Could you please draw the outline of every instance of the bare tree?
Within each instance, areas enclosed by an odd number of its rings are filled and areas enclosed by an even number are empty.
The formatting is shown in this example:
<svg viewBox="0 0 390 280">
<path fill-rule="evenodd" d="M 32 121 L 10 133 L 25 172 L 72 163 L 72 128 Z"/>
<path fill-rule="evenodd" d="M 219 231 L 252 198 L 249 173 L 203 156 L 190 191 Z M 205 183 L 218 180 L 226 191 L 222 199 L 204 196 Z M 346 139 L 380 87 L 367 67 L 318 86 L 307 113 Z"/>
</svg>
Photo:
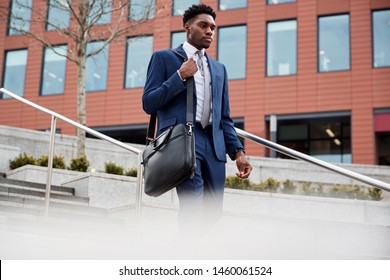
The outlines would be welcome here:
<svg viewBox="0 0 390 280">
<path fill-rule="evenodd" d="M 10 7 L 0 3 L 0 12 L 2 16 L 7 15 L 2 19 L 8 21 L 8 29 L 9 35 L 22 34 L 27 36 L 57 54 L 76 64 L 78 69 L 77 98 L 77 120 L 81 125 L 86 125 L 86 68 L 87 58 L 95 56 L 104 50 L 107 45 L 114 41 L 126 42 L 126 35 L 137 33 L 141 34 L 140 27 L 143 23 L 154 16 L 155 12 L 164 8 L 156 8 L 153 0 L 53 0 L 13 0 Z M 47 31 L 54 31 L 65 38 L 68 45 L 66 53 L 60 51 L 53 45 Z M 77 128 L 77 156 L 85 154 L 85 131 Z M 87 44 L 92 41 L 102 42 L 95 48 L 87 52 Z M 30 24 L 41 24 L 41 32 L 30 31 Z"/>
</svg>

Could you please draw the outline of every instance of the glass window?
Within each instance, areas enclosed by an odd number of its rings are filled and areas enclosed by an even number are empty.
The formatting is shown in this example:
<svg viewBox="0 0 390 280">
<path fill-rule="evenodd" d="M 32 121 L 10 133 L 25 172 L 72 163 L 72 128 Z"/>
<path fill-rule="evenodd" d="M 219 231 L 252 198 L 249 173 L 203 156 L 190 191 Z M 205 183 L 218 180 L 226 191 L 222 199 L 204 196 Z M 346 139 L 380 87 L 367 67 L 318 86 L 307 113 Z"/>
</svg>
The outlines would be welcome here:
<svg viewBox="0 0 390 280">
<path fill-rule="evenodd" d="M 107 44 L 103 49 L 103 50 L 96 54 L 87 58 L 86 69 L 86 91 L 97 91 L 106 90 L 107 75 L 108 67 L 108 59 L 109 47 Z M 87 44 L 87 55 L 95 51 L 102 47 L 104 43 L 102 42 L 92 42 Z"/>
<path fill-rule="evenodd" d="M 219 3 L 219 10 L 227 10 L 232 9 L 243 8 L 247 7 L 247 0 L 220 0 Z"/>
<path fill-rule="evenodd" d="M 27 59 L 28 54 L 27 50 L 18 50 L 14 51 L 7 51 L 5 55 L 5 67 L 3 79 L 3 87 L 8 90 L 20 96 L 24 96 L 24 87 L 26 71 Z M 11 98 L 7 96 L 9 95 L 4 95 L 3 98 Z"/>
<path fill-rule="evenodd" d="M 155 0 L 131 0 L 129 7 L 130 7 L 129 15 L 129 19 L 132 20 L 141 20 L 150 19 L 154 18 L 155 14 Z"/>
<path fill-rule="evenodd" d="M 292 2 L 296 2 L 296 0 L 267 0 L 267 4 L 271 5 L 275 4 L 279 4 Z"/>
<path fill-rule="evenodd" d="M 194 4 L 198 4 L 201 2 L 198 0 L 172 0 L 173 2 L 173 7 L 172 5 L 173 10 L 172 13 L 174 16 L 183 15 L 186 10 L 191 6 Z"/>
<path fill-rule="evenodd" d="M 376 133 L 377 153 L 377 160 L 379 165 L 385 165 L 390 166 L 390 132 L 386 132 L 382 133 Z"/>
<path fill-rule="evenodd" d="M 46 48 L 44 55 L 44 62 L 42 80 L 41 91 L 41 95 L 60 94 L 64 93 L 64 89 L 66 68 L 66 62 L 67 46 L 59 46 L 52 48 Z"/>
<path fill-rule="evenodd" d="M 111 22 L 112 2 L 113 1 L 101 0 L 88 0 L 90 1 L 90 5 L 92 5 L 91 10 L 89 14 L 88 20 L 88 24 L 99 25 L 109 24 Z"/>
<path fill-rule="evenodd" d="M 91 127 L 95 130 L 119 141 L 127 143 L 131 143 L 145 145 L 145 132 L 147 129 L 147 125 L 136 124 L 134 125 L 121 125 L 107 126 Z M 88 133 L 87 132 L 87 137 L 91 138 L 98 139 L 98 138 Z"/>
<path fill-rule="evenodd" d="M 336 117 L 321 117 L 311 116 L 310 118 L 298 119 L 278 120 L 277 131 L 277 142 L 280 144 L 322 160 L 333 163 L 352 163 L 351 149 L 350 116 Z M 285 158 L 288 157 L 282 154 L 278 154 L 279 157 Z"/>
<path fill-rule="evenodd" d="M 49 0 L 48 7 L 48 20 L 47 27 L 46 27 L 48 31 L 60 29 L 65 29 L 69 27 L 69 19 L 70 15 L 69 8 L 69 4 L 67 1 L 61 0 Z"/>
<path fill-rule="evenodd" d="M 297 70 L 297 20 L 289 20 L 287 21 L 271 22 L 267 24 L 267 76 L 280 76 L 296 74 Z"/>
<path fill-rule="evenodd" d="M 345 70 L 350 70 L 350 43 L 349 20 L 349 15 L 337 15 L 335 16 L 319 17 L 319 49 L 318 58 L 319 72 L 323 72 Z"/>
<path fill-rule="evenodd" d="M 12 0 L 11 5 L 10 18 L 8 31 L 8 35 L 15 35 L 22 34 L 29 31 L 30 25 L 31 14 L 32 4 L 32 0 Z"/>
<path fill-rule="evenodd" d="M 147 68 L 150 58 L 152 54 L 153 40 L 153 36 L 146 36 L 142 37 L 128 38 L 126 68 L 125 84 L 125 88 L 132 88 L 143 87 L 145 83 L 146 77 Z"/>
<path fill-rule="evenodd" d="M 186 32 L 182 31 L 184 32 L 173 32 L 171 35 L 171 48 L 175 48 L 182 44 L 186 41 Z"/>
<path fill-rule="evenodd" d="M 373 67 L 383 67 L 390 66 L 390 10 L 379 11 L 373 12 Z"/>
<path fill-rule="evenodd" d="M 218 29 L 218 60 L 225 65 L 227 70 L 229 79 L 241 79 L 246 77 L 246 33 L 246 26 L 235 26 L 233 27 L 226 27 Z"/>
</svg>

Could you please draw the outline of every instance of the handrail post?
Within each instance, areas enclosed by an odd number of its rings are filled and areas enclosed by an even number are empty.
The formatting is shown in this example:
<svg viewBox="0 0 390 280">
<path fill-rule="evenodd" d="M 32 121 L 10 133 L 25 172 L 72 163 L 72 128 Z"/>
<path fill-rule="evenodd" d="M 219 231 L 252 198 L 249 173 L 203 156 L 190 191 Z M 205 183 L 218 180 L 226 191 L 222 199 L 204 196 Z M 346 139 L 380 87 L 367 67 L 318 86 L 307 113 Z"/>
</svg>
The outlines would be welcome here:
<svg viewBox="0 0 390 280">
<path fill-rule="evenodd" d="M 49 206 L 50 195 L 52 178 L 53 161 L 54 153 L 55 136 L 56 130 L 56 120 L 57 118 L 53 115 L 52 114 L 51 123 L 50 138 L 49 145 L 48 166 L 47 174 L 46 187 L 44 216 L 46 220 L 48 218 Z"/>
<path fill-rule="evenodd" d="M 142 194 L 143 178 L 143 174 L 142 157 L 142 153 L 139 153 L 137 159 L 138 166 L 137 167 L 137 175 L 136 192 L 135 211 L 136 217 L 136 221 L 137 229 L 141 228 L 140 227 L 140 225 L 142 210 Z"/>
<path fill-rule="evenodd" d="M 270 117 L 270 138 L 271 142 L 276 142 L 277 140 L 277 115 L 275 114 L 271 114 Z M 270 158 L 276 158 L 276 150 L 272 149 L 270 151 Z"/>
</svg>

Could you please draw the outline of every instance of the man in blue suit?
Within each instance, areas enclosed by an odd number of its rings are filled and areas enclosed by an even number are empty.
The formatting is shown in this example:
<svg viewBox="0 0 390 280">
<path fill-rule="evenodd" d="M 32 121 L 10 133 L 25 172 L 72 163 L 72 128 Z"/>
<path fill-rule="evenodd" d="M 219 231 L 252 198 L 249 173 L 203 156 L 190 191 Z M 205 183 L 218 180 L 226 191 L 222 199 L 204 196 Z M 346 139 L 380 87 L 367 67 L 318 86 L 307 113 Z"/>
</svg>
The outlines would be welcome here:
<svg viewBox="0 0 390 280">
<path fill-rule="evenodd" d="M 195 146 L 197 164 L 195 176 L 176 187 L 180 203 L 179 223 L 183 224 L 188 223 L 192 228 L 204 223 L 209 224 L 215 222 L 217 217 L 221 214 L 226 173 L 225 168 L 227 153 L 232 160 L 235 160 L 238 170 L 237 177 L 246 178 L 250 175 L 252 167 L 246 158 L 244 149 L 236 134 L 230 114 L 228 91 L 228 79 L 226 70 L 224 65 L 209 57 L 205 52 L 212 42 L 214 33 L 216 29 L 215 21 L 216 15 L 212 8 L 203 4 L 190 6 L 183 16 L 183 25 L 186 32 L 186 41 L 175 50 L 187 59 L 185 61 L 171 50 L 163 50 L 155 52 L 152 56 L 149 64 L 143 98 L 143 107 L 145 112 L 149 114 L 156 113 L 158 118 L 157 134 L 178 123 L 186 123 L 186 79 L 193 76 L 195 86 L 194 90 Z"/>
</svg>

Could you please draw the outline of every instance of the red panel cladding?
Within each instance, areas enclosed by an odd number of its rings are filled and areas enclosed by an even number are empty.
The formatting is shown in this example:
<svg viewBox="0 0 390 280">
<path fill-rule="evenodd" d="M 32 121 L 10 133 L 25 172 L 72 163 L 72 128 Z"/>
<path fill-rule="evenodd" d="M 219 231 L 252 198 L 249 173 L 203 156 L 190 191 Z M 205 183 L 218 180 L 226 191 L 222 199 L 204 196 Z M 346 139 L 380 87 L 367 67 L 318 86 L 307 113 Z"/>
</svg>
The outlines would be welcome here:
<svg viewBox="0 0 390 280">
<path fill-rule="evenodd" d="M 375 132 L 390 132 L 390 113 L 385 113 L 381 114 L 376 114 L 375 117 Z"/>
</svg>

